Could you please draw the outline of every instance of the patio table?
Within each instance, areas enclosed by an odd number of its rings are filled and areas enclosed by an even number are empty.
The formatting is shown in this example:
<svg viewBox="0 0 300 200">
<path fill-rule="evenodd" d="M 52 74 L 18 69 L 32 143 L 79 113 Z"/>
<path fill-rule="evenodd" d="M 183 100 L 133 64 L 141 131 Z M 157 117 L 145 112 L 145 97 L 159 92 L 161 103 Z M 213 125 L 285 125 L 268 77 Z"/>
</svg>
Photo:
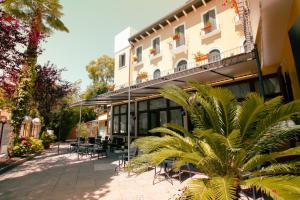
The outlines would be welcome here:
<svg viewBox="0 0 300 200">
<path fill-rule="evenodd" d="M 79 144 L 79 152 L 82 148 L 83 151 L 79 153 L 82 153 L 82 155 L 85 154 L 89 154 L 89 150 L 94 147 L 94 144 L 86 143 L 81 143 L 83 144 Z"/>
</svg>

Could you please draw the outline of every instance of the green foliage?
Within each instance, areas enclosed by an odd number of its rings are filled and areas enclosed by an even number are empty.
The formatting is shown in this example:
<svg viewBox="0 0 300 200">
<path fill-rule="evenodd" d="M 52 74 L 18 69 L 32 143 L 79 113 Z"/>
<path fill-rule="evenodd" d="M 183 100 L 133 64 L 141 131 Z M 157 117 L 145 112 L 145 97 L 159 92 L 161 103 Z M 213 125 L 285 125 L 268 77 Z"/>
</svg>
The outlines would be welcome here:
<svg viewBox="0 0 300 200">
<path fill-rule="evenodd" d="M 88 73 L 90 79 L 92 79 L 94 84 L 98 82 L 100 82 L 106 85 L 111 83 L 113 82 L 114 68 L 114 59 L 109 56 L 105 55 L 103 55 L 98 58 L 90 62 L 86 67 L 86 69 Z"/>
<path fill-rule="evenodd" d="M 88 128 L 86 124 L 84 123 L 82 123 L 79 125 L 80 137 L 82 137 L 86 139 L 90 136 L 90 133 Z"/>
<path fill-rule="evenodd" d="M 105 83 L 101 82 L 97 82 L 92 85 L 88 86 L 88 87 L 84 93 L 82 94 L 82 98 L 85 99 L 90 99 L 97 96 L 98 95 L 102 94 L 108 91 L 107 89 L 107 85 Z"/>
<path fill-rule="evenodd" d="M 50 125 L 50 129 L 54 129 L 55 134 L 59 134 L 60 124 L 60 117 L 62 117 L 61 124 L 62 122 L 61 131 L 61 135 L 60 139 L 63 140 L 67 139 L 72 129 L 76 127 L 79 121 L 80 112 L 80 108 L 76 107 L 77 108 L 65 108 L 60 111 L 62 112 L 58 112 L 53 115 L 53 119 L 51 124 Z M 96 114 L 93 110 L 92 108 L 87 107 L 83 107 L 82 110 L 82 122 L 86 122 L 97 119 L 96 118 Z"/>
<path fill-rule="evenodd" d="M 16 137 L 14 141 L 14 146 L 12 152 L 14 154 L 12 155 L 17 157 L 26 155 L 27 154 L 31 154 L 39 152 L 43 150 L 42 140 L 36 139 L 32 137 Z"/>
<path fill-rule="evenodd" d="M 57 138 L 54 134 L 50 134 L 46 131 L 44 132 L 43 132 L 40 139 L 42 140 L 42 143 L 44 147 L 48 147 L 51 143 L 54 143 Z"/>
<path fill-rule="evenodd" d="M 289 120 L 294 116 L 300 114 L 300 101 L 296 101 L 286 104 L 282 104 L 282 96 L 266 101 L 256 94 L 250 93 L 242 103 L 238 103 L 235 97 L 229 90 L 222 88 L 214 88 L 192 82 L 189 84 L 195 88 L 196 93 L 188 93 L 175 86 L 168 86 L 161 90 L 163 96 L 182 106 L 191 118 L 195 128 L 192 133 L 177 125 L 168 124 L 163 127 L 153 129 L 152 132 L 165 134 L 165 137 L 146 137 L 135 140 L 135 144 L 145 153 L 131 160 L 129 169 L 134 169 L 138 172 L 142 172 L 150 165 L 158 165 L 168 158 L 176 158 L 173 168 L 178 171 L 184 164 L 190 164 L 206 175 L 206 178 L 193 180 L 183 195 L 183 199 L 238 199 L 243 188 L 254 188 L 275 199 L 300 199 L 300 174 L 299 162 L 293 159 L 300 155 L 300 147 L 288 148 L 289 140 L 295 138 L 300 135 L 300 126 L 296 125 L 292 127 L 285 126 L 285 120 Z M 289 161 L 283 161 L 285 157 L 289 157 Z"/>
<path fill-rule="evenodd" d="M 32 86 L 33 84 L 31 75 L 28 71 L 28 68 L 25 64 L 22 69 L 16 89 L 12 99 L 11 111 L 12 117 L 11 116 L 12 121 L 11 124 L 13 128 L 13 132 L 17 135 L 18 135 L 23 121 L 26 115 L 28 115 L 29 111 L 29 105 L 31 100 L 32 94 Z"/>
</svg>

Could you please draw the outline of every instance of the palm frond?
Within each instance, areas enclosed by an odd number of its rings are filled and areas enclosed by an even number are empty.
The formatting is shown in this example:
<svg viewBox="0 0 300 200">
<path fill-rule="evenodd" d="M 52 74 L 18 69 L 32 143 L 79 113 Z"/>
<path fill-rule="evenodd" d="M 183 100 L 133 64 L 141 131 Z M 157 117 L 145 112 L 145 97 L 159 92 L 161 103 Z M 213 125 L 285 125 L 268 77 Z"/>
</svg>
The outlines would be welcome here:
<svg viewBox="0 0 300 200">
<path fill-rule="evenodd" d="M 299 164 L 299 162 L 293 162 L 289 163 L 279 163 L 273 164 L 267 167 L 264 167 L 258 170 L 250 172 L 250 176 L 257 177 L 255 176 L 260 176 L 273 175 L 271 176 L 278 175 L 284 175 L 292 173 L 297 173 L 298 175 L 300 169 L 297 167 Z"/>
<path fill-rule="evenodd" d="M 278 124 L 278 123 L 288 119 L 292 116 L 300 113 L 300 100 L 296 101 L 294 101 L 287 104 L 283 105 L 276 109 L 273 109 L 273 111 L 268 113 L 268 115 L 261 119 L 260 120 L 257 124 L 253 140 L 252 141 L 253 145 L 254 144 L 263 136 L 267 133 L 269 129 Z"/>
<path fill-rule="evenodd" d="M 212 187 L 215 197 L 216 200 L 232 200 L 238 198 L 236 197 L 237 191 L 237 181 L 235 178 L 228 176 L 224 176 L 226 177 L 214 177 L 211 179 L 211 183 Z"/>
<path fill-rule="evenodd" d="M 254 187 L 259 190 L 263 191 L 266 194 L 271 197 L 275 200 L 283 200 L 300 199 L 300 177 L 298 176 L 275 176 L 271 177 L 265 176 L 261 176 L 263 177 L 252 178 L 247 180 L 243 180 L 241 184 L 249 187 Z"/>
<path fill-rule="evenodd" d="M 189 94 L 187 93 L 182 89 L 177 86 L 173 85 L 169 85 L 165 87 L 163 87 L 160 91 L 160 92 L 164 98 L 168 99 L 176 103 L 181 106 L 186 110 L 189 111 L 190 109 L 188 102 L 189 96 Z"/>
<path fill-rule="evenodd" d="M 287 150 L 279 152 L 276 152 L 268 154 L 256 155 L 254 156 L 246 162 L 245 163 L 242 167 L 242 171 L 247 171 L 254 168 L 259 165 L 261 165 L 267 162 L 271 162 L 269 161 L 275 162 L 275 159 L 288 156 L 300 155 L 300 147 L 294 147 L 296 148 L 291 148 Z"/>
<path fill-rule="evenodd" d="M 189 184 L 189 186 L 185 191 L 183 195 L 183 199 L 187 199 L 204 200 L 210 200 L 215 199 L 214 193 L 210 183 L 210 180 L 206 180 L 196 179 L 197 180 L 192 180 Z"/>
</svg>

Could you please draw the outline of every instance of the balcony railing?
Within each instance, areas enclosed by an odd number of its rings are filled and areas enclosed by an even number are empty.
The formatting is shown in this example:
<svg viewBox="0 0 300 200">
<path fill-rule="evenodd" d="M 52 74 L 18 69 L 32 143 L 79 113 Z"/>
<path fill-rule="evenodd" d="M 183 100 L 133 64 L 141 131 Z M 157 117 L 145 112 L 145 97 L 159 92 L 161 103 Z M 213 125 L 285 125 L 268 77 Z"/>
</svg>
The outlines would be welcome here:
<svg viewBox="0 0 300 200">
<path fill-rule="evenodd" d="M 198 62 L 193 61 L 189 61 L 186 65 L 181 65 L 178 67 L 174 68 L 170 68 L 166 70 L 161 71 L 159 76 L 152 74 L 154 75 L 147 75 L 149 76 L 145 79 L 141 80 L 135 80 L 130 83 L 131 86 L 137 85 L 143 83 L 153 80 L 161 78 L 165 76 L 182 72 L 191 69 L 198 67 L 205 66 L 209 64 L 216 63 L 221 61 L 238 55 L 242 55 L 250 52 L 254 49 L 251 49 L 245 46 L 240 46 L 233 49 L 222 52 L 219 54 L 208 55 L 207 58 L 202 60 Z M 116 86 L 116 90 L 128 87 L 128 82 L 127 84 L 123 84 L 118 86 Z"/>
</svg>

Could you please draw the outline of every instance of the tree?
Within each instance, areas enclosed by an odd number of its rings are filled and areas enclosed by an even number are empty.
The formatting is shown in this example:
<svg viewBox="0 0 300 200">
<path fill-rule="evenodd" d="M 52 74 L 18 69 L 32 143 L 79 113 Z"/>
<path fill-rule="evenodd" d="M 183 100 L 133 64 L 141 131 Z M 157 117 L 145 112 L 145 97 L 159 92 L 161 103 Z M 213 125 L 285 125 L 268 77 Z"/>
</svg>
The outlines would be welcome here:
<svg viewBox="0 0 300 200">
<path fill-rule="evenodd" d="M 14 133 L 18 134 L 20 128 L 22 123 L 22 119 L 28 114 L 29 105 L 32 99 L 32 95 L 34 83 L 36 76 L 36 68 L 37 58 L 39 51 L 39 45 L 43 38 L 54 30 L 56 30 L 68 32 L 68 30 L 60 19 L 63 14 L 61 11 L 62 7 L 58 0 L 38 0 L 34 1 L 28 0 L 6 0 L 1 4 L 5 12 L 14 17 L 21 20 L 21 21 L 29 26 L 29 30 L 27 38 L 28 42 L 27 48 L 25 52 L 25 61 L 21 70 L 21 74 L 18 79 L 18 83 L 12 101 L 12 122 Z"/>
<path fill-rule="evenodd" d="M 90 99 L 96 96 L 104 93 L 108 91 L 107 89 L 107 85 L 105 83 L 101 82 L 96 82 L 98 83 L 95 83 L 89 86 L 88 87 L 85 92 L 81 95 L 83 99 Z"/>
<path fill-rule="evenodd" d="M 0 74 L 0 85 L 3 91 L 3 97 L 9 99 L 11 98 L 14 92 L 15 88 L 15 83 L 17 82 L 18 76 L 20 72 L 20 66 L 24 60 L 24 49 L 27 45 L 27 38 L 26 34 L 28 33 L 28 27 L 26 26 L 18 20 L 12 17 L 0 10 L 0 67 L 0 71 L 2 71 Z"/>
<path fill-rule="evenodd" d="M 19 19 L 30 27 L 28 38 L 28 44 L 26 52 L 27 63 L 33 70 L 36 64 L 38 53 L 38 48 L 41 40 L 45 35 L 50 33 L 54 30 L 56 30 L 68 32 L 68 30 L 60 19 L 63 15 L 62 11 L 62 6 L 59 2 L 59 0 L 38 0 L 34 1 L 28 0 L 7 0 L 3 3 L 3 8 L 9 15 Z"/>
<path fill-rule="evenodd" d="M 43 125 L 44 123 L 45 128 L 49 126 L 51 122 L 51 117 L 54 111 L 60 108 L 63 103 L 63 99 L 73 92 L 74 89 L 71 83 L 62 80 L 61 75 L 63 69 L 59 70 L 52 64 L 49 62 L 43 66 L 39 65 L 36 66 L 37 71 L 37 75 L 34 87 L 33 97 L 34 101 L 37 105 L 37 108 L 43 120 Z"/>
<path fill-rule="evenodd" d="M 173 169 L 178 170 L 188 163 L 192 165 L 207 176 L 206 178 L 199 178 L 192 181 L 183 195 L 183 199 L 238 199 L 245 189 L 253 189 L 275 199 L 300 199 L 300 189 L 299 162 L 294 158 L 300 155 L 300 147 L 287 148 L 290 139 L 300 135 L 300 125 L 285 126 L 285 121 L 300 113 L 300 101 L 296 101 L 285 104 L 282 103 L 282 96 L 266 101 L 255 93 L 250 93 L 242 103 L 238 103 L 232 92 L 224 88 L 214 88 L 193 82 L 189 84 L 197 91 L 192 94 L 184 91 L 176 86 L 169 86 L 161 90 L 162 95 L 182 106 L 189 115 L 195 128 L 192 133 L 180 126 L 172 124 L 168 124 L 163 127 L 152 129 L 153 133 L 164 133 L 165 137 L 156 137 L 152 136 L 138 139 L 134 142 L 145 153 L 131 161 L 130 167 L 139 170 L 143 170 L 149 165 L 158 165 L 168 158 L 176 158 Z"/>
<path fill-rule="evenodd" d="M 89 75 L 89 78 L 92 79 L 94 84 L 98 83 L 96 82 L 101 82 L 105 84 L 105 85 L 109 84 L 113 82 L 114 63 L 114 59 L 106 55 L 102 55 L 102 56 L 89 63 L 86 67 L 86 69 Z"/>
</svg>

